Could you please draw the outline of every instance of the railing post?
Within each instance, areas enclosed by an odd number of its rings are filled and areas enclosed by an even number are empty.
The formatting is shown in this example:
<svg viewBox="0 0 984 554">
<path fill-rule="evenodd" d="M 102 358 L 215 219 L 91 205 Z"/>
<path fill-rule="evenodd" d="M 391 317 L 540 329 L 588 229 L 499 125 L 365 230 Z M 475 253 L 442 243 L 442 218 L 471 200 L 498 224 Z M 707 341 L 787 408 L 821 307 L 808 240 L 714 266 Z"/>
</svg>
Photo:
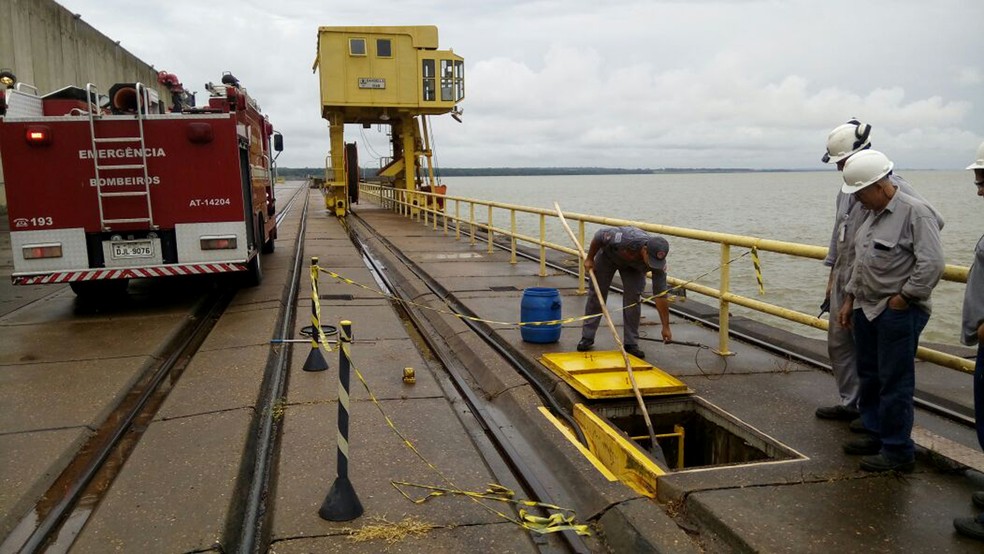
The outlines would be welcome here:
<svg viewBox="0 0 984 554">
<path fill-rule="evenodd" d="M 488 206 L 488 218 L 487 235 L 488 243 L 487 252 L 492 255 L 493 251 L 493 212 L 493 208 L 490 203 Z"/>
<path fill-rule="evenodd" d="M 719 347 L 716 354 L 723 355 L 732 355 L 728 348 L 729 324 L 729 303 L 726 298 L 729 293 L 730 283 L 730 244 L 722 242 L 721 245 L 720 294 L 719 309 Z"/>
<path fill-rule="evenodd" d="M 510 263 L 514 265 L 517 264 L 516 220 L 516 213 L 515 209 L 510 209 L 510 222 L 511 250 Z"/>
<path fill-rule="evenodd" d="M 460 212 L 460 200 L 455 199 L 455 236 L 456 240 L 460 240 L 461 236 L 460 229 L 461 225 Z"/>
<path fill-rule="evenodd" d="M 349 521 L 360 517 L 365 511 L 348 477 L 349 421 L 350 347 L 352 340 L 350 320 L 340 321 L 339 332 L 339 383 L 338 387 L 337 448 L 336 478 L 319 511 L 319 517 L 329 521 Z"/>
<path fill-rule="evenodd" d="M 584 261 L 579 258 L 578 271 L 579 271 L 578 278 L 578 285 L 577 294 L 582 295 L 586 294 L 586 274 L 584 265 Z M 585 224 L 583 220 L 578 220 L 578 238 L 581 245 L 585 245 Z"/>
<path fill-rule="evenodd" d="M 470 244 L 473 245 L 476 243 L 475 226 L 475 207 L 474 202 L 470 202 L 470 218 L 469 222 L 470 228 Z"/>
<path fill-rule="evenodd" d="M 443 218 L 443 232 L 444 236 L 448 236 L 448 227 L 447 204 L 447 199 L 445 198 L 442 205 L 441 209 L 441 213 Z"/>
<path fill-rule="evenodd" d="M 546 230 L 545 215 L 540 213 L 540 237 L 539 244 L 540 260 L 539 258 L 540 267 L 539 276 L 544 277 L 546 276 L 546 253 L 545 240 Z"/>
</svg>

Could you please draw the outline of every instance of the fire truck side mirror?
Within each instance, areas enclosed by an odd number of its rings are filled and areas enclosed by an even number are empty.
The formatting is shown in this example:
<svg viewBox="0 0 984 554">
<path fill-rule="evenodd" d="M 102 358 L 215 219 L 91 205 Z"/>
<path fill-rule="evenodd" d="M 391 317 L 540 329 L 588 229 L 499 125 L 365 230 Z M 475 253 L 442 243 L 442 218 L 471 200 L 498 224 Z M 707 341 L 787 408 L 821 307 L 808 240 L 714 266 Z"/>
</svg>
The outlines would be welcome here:
<svg viewBox="0 0 984 554">
<path fill-rule="evenodd" d="M 274 150 L 278 152 L 282 152 L 284 148 L 283 141 L 283 135 L 278 132 L 273 135 Z"/>
</svg>

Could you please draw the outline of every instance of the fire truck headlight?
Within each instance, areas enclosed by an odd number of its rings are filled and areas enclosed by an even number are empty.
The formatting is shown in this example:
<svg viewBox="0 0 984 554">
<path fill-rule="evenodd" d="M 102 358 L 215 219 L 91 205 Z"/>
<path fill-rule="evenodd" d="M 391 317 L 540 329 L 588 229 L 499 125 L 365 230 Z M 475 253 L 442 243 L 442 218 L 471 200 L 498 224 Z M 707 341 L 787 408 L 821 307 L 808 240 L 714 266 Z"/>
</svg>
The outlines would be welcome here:
<svg viewBox="0 0 984 554">
<path fill-rule="evenodd" d="M 43 125 L 31 125 L 26 128 L 25 133 L 25 139 L 28 144 L 32 146 L 45 146 L 51 144 L 52 140 L 51 130 L 49 126 Z"/>
<path fill-rule="evenodd" d="M 187 137 L 190 142 L 197 144 L 204 144 L 212 142 L 213 138 L 213 130 L 211 124 L 202 122 L 196 122 L 192 123 L 189 123 L 187 129 Z"/>
<path fill-rule="evenodd" d="M 29 259 L 58 258 L 62 257 L 62 245 L 59 243 L 24 245 L 22 248 L 23 259 Z"/>
<path fill-rule="evenodd" d="M 228 249 L 233 250 L 238 248 L 237 236 L 231 235 L 229 236 L 209 236 L 201 237 L 200 244 L 202 250 L 215 250 Z"/>
</svg>

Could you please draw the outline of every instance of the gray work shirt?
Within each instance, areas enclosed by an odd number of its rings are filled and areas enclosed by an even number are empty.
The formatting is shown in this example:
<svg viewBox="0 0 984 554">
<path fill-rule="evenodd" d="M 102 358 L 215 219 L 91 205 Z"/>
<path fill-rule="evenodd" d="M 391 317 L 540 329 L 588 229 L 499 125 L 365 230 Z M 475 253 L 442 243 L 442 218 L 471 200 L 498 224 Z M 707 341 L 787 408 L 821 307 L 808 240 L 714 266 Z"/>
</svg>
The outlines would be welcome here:
<svg viewBox="0 0 984 554">
<path fill-rule="evenodd" d="M 984 320 L 984 236 L 982 236 L 975 248 L 975 258 L 968 275 L 964 297 L 962 319 L 962 334 L 961 339 L 964 344 L 971 346 L 978 343 L 977 329 Z"/>
<path fill-rule="evenodd" d="M 930 294 L 942 275 L 945 265 L 940 235 L 941 224 L 929 204 L 897 190 L 884 209 L 876 213 L 869 211 L 855 236 L 855 253 L 856 259 L 846 291 L 854 296 L 854 309 L 861 308 L 869 321 L 873 320 L 884 311 L 890 298 L 900 292 L 912 299 L 912 305 L 931 314 Z"/>
<path fill-rule="evenodd" d="M 652 271 L 653 289 L 653 296 L 667 290 L 667 278 L 665 270 L 652 270 L 646 263 L 642 255 L 642 249 L 647 245 L 650 235 L 646 232 L 635 227 L 627 226 L 625 227 L 609 227 L 600 229 L 595 234 L 593 240 L 598 242 L 600 246 L 599 252 L 604 252 L 617 268 L 629 267 L 643 272 Z"/>
<path fill-rule="evenodd" d="M 850 193 L 839 192 L 836 199 L 835 210 L 835 220 L 827 256 L 823 262 L 827 267 L 832 267 L 837 279 L 844 286 L 850 277 L 855 256 L 854 241 L 857 230 L 867 214 L 866 208 Z M 897 189 L 926 203 L 934 212 L 942 231 L 944 224 L 943 218 L 903 177 L 893 174 L 888 178 Z"/>
</svg>

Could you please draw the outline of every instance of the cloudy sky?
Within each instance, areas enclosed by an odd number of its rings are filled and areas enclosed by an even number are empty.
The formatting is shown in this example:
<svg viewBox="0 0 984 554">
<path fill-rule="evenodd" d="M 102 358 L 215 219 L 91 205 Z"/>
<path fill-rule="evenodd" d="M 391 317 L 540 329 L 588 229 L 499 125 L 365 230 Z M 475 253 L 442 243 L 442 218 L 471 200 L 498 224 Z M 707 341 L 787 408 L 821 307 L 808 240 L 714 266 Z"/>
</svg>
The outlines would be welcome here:
<svg viewBox="0 0 984 554">
<path fill-rule="evenodd" d="M 818 168 L 828 130 L 854 116 L 873 124 L 873 143 L 903 168 L 963 169 L 984 137 L 984 1 L 980 0 L 527 0 L 218 0 L 206 1 L 58 0 L 62 5 L 148 63 L 174 73 L 202 99 L 203 84 L 230 70 L 242 81 L 284 135 L 288 147 L 279 160 L 282 167 L 322 166 L 328 146 L 327 123 L 320 118 L 318 79 L 312 72 L 318 26 L 373 25 L 437 25 L 441 49 L 452 49 L 466 60 L 466 95 L 462 125 L 446 115 L 432 119 L 438 165 L 445 167 L 529 166 Z M 389 151 L 383 131 L 352 127 L 346 137 L 359 143 L 362 166 Z"/>
</svg>

